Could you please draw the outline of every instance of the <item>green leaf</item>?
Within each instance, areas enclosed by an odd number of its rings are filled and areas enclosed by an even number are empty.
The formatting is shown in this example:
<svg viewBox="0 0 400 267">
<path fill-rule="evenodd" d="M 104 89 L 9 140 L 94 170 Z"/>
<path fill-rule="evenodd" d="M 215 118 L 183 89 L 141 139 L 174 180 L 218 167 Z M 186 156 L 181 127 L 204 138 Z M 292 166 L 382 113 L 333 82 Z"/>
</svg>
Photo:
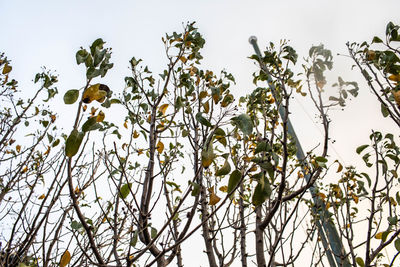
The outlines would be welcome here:
<svg viewBox="0 0 400 267">
<path fill-rule="evenodd" d="M 211 164 L 213 161 L 215 157 L 215 155 L 213 151 L 213 147 L 212 144 L 209 144 L 207 148 L 203 149 L 201 153 L 202 166 L 207 169 Z"/>
<path fill-rule="evenodd" d="M 315 160 L 318 162 L 326 163 L 328 160 L 324 157 L 318 156 L 320 157 L 316 157 Z"/>
<path fill-rule="evenodd" d="M 400 205 L 400 196 L 399 192 L 396 192 L 396 200 L 399 205 Z"/>
<path fill-rule="evenodd" d="M 194 183 L 192 182 L 191 184 L 193 188 L 191 194 L 192 196 L 196 196 L 199 195 L 200 191 L 200 185 L 196 183 Z"/>
<path fill-rule="evenodd" d="M 56 147 L 60 142 L 60 139 L 57 139 L 53 142 L 52 147 Z"/>
<path fill-rule="evenodd" d="M 65 149 L 65 153 L 67 157 L 72 157 L 77 153 L 82 142 L 83 138 L 85 134 L 84 132 L 79 132 L 78 130 L 74 129 L 70 134 L 66 141 Z"/>
<path fill-rule="evenodd" d="M 215 175 L 218 176 L 222 176 L 227 174 L 231 171 L 231 167 L 228 161 L 229 160 L 225 160 L 225 162 L 223 166 L 218 170 L 216 171 Z"/>
<path fill-rule="evenodd" d="M 87 70 L 86 75 L 88 80 L 91 79 L 92 79 L 100 75 L 101 74 L 99 70 L 94 68 L 95 67 L 89 67 Z"/>
<path fill-rule="evenodd" d="M 382 233 L 382 242 L 385 242 L 386 241 L 388 236 L 390 232 L 391 231 L 386 231 Z"/>
<path fill-rule="evenodd" d="M 154 239 L 157 235 L 157 229 L 153 227 L 151 227 L 151 238 Z"/>
<path fill-rule="evenodd" d="M 195 117 L 197 121 L 198 121 L 202 124 L 208 127 L 212 127 L 212 125 L 207 119 L 202 116 L 202 112 L 198 112 Z"/>
<path fill-rule="evenodd" d="M 256 163 L 264 170 L 266 170 L 268 174 L 271 179 L 274 179 L 275 171 L 275 169 L 272 163 L 268 161 L 264 161 Z"/>
<path fill-rule="evenodd" d="M 96 48 L 99 49 L 103 49 L 103 45 L 106 43 L 100 38 L 99 38 L 95 40 L 90 47 L 91 54 L 95 56 Z"/>
<path fill-rule="evenodd" d="M 74 230 L 79 230 L 82 226 L 82 224 L 81 223 L 74 220 L 74 221 L 71 222 L 71 228 Z"/>
<path fill-rule="evenodd" d="M 78 65 L 85 62 L 88 56 L 88 52 L 84 49 L 79 50 L 76 54 L 76 60 Z"/>
<path fill-rule="evenodd" d="M 372 41 L 372 43 L 383 43 L 383 42 L 379 37 L 375 36 Z"/>
<path fill-rule="evenodd" d="M 381 104 L 381 112 L 384 117 L 385 117 L 389 116 L 389 111 L 386 106 L 387 105 Z"/>
<path fill-rule="evenodd" d="M 244 135 L 249 135 L 252 133 L 253 129 L 253 124 L 251 118 L 246 114 L 242 114 L 238 116 L 231 119 L 237 127 L 242 131 Z"/>
<path fill-rule="evenodd" d="M 359 154 L 363 151 L 363 150 L 369 146 L 370 145 L 364 145 L 357 147 L 356 151 L 358 155 Z"/>
<path fill-rule="evenodd" d="M 258 143 L 254 153 L 256 154 L 262 152 L 267 152 L 269 148 L 269 144 L 268 146 L 267 142 L 262 142 Z"/>
<path fill-rule="evenodd" d="M 83 132 L 87 132 L 93 130 L 94 130 L 95 126 L 97 123 L 96 121 L 97 117 L 95 116 L 90 118 L 82 125 L 82 130 Z"/>
<path fill-rule="evenodd" d="M 134 247 L 136 246 L 138 239 L 138 231 L 136 231 L 138 230 L 134 231 L 133 236 L 130 243 L 131 246 Z"/>
<path fill-rule="evenodd" d="M 363 259 L 361 257 L 357 257 L 356 260 L 356 262 L 359 266 L 364 267 L 365 265 Z"/>
<path fill-rule="evenodd" d="M 261 177 L 255 189 L 253 194 L 252 201 L 253 205 L 258 206 L 262 204 L 270 197 L 272 192 L 270 184 L 268 178 L 266 178 L 263 174 L 263 177 Z"/>
<path fill-rule="evenodd" d="M 370 188 L 371 186 L 371 180 L 368 174 L 363 172 L 363 173 L 360 174 L 362 175 L 367 179 L 368 185 Z"/>
<path fill-rule="evenodd" d="M 131 187 L 132 187 L 132 183 L 128 183 L 126 184 L 125 184 L 121 187 L 119 197 L 120 195 L 120 198 L 124 199 L 129 195 Z"/>
<path fill-rule="evenodd" d="M 400 251 L 400 239 L 396 239 L 394 243 L 395 247 L 397 251 Z"/>
<path fill-rule="evenodd" d="M 388 217 L 388 221 L 390 225 L 396 225 L 398 220 L 397 221 L 397 216 L 392 216 L 394 217 Z"/>
<path fill-rule="evenodd" d="M 63 99 L 65 104 L 71 104 L 75 103 L 79 96 L 79 90 L 75 89 L 74 89 L 67 91 L 64 95 Z"/>
<path fill-rule="evenodd" d="M 238 170 L 234 170 L 231 174 L 228 182 L 228 186 L 227 193 L 229 194 L 233 192 L 239 183 L 242 177 L 242 175 L 240 171 Z"/>
</svg>

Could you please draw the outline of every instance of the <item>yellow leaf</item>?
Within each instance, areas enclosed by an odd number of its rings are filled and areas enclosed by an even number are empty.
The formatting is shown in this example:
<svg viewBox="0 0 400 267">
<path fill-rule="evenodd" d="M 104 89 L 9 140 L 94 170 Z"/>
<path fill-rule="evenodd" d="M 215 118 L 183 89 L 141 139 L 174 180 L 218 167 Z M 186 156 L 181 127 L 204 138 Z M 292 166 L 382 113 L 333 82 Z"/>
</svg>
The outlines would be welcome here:
<svg viewBox="0 0 400 267">
<path fill-rule="evenodd" d="M 377 239 L 382 239 L 383 232 L 380 232 L 376 234 L 375 237 Z"/>
<path fill-rule="evenodd" d="M 123 125 L 126 129 L 128 128 L 127 123 L 126 119 Z"/>
<path fill-rule="evenodd" d="M 393 74 L 389 76 L 388 79 L 392 81 L 399 82 L 400 82 L 400 74 L 395 74 L 397 75 Z"/>
<path fill-rule="evenodd" d="M 201 91 L 199 95 L 199 99 L 202 99 L 208 96 L 208 95 L 207 91 Z"/>
<path fill-rule="evenodd" d="M 247 171 L 249 172 L 253 172 L 258 170 L 256 169 L 258 169 L 256 164 L 251 165 L 253 166 Z"/>
<path fill-rule="evenodd" d="M 209 204 L 210 205 L 212 206 L 218 203 L 221 199 L 221 198 L 217 196 L 213 191 L 210 195 Z"/>
<path fill-rule="evenodd" d="M 110 90 L 107 85 L 101 84 L 96 84 L 87 88 L 84 92 L 82 97 L 82 101 L 85 103 L 90 103 L 95 100 L 101 103 L 104 101 L 107 94 Z"/>
<path fill-rule="evenodd" d="M 143 149 L 139 149 L 137 150 L 138 154 L 139 155 L 143 154 Z"/>
<path fill-rule="evenodd" d="M 79 194 L 80 192 L 79 188 L 78 187 L 77 185 L 74 191 L 75 194 Z"/>
<path fill-rule="evenodd" d="M 367 60 L 374 60 L 376 55 L 375 51 L 369 50 L 367 50 Z"/>
<path fill-rule="evenodd" d="M 16 150 L 19 154 L 20 153 L 21 147 L 22 146 L 18 145 L 16 146 Z"/>
<path fill-rule="evenodd" d="M 320 192 L 319 194 L 318 192 L 318 196 L 322 199 L 324 200 L 326 197 L 326 195 Z"/>
<path fill-rule="evenodd" d="M 343 170 L 343 166 L 342 165 L 339 161 L 338 164 L 340 165 L 338 166 L 337 173 L 341 172 Z"/>
<path fill-rule="evenodd" d="M 302 171 L 298 171 L 298 175 L 297 173 L 298 177 L 299 178 L 304 178 L 304 175 Z"/>
<path fill-rule="evenodd" d="M 49 153 L 51 149 L 50 146 L 48 146 L 46 151 L 44 153 L 44 155 L 50 154 Z"/>
<path fill-rule="evenodd" d="M 104 120 L 105 116 L 105 114 L 101 111 L 100 111 L 96 118 L 96 122 L 102 122 Z"/>
<path fill-rule="evenodd" d="M 55 122 L 56 118 L 56 116 L 55 115 L 51 115 L 50 118 L 52 123 Z"/>
<path fill-rule="evenodd" d="M 40 200 L 45 198 L 45 194 L 43 194 L 39 196 L 38 199 L 40 199 Z"/>
<path fill-rule="evenodd" d="M 400 106 L 400 91 L 392 91 L 392 93 L 394 97 L 395 101 L 397 104 L 398 105 Z"/>
<path fill-rule="evenodd" d="M 183 56 L 182 55 L 179 59 L 185 64 L 187 62 L 187 58 Z"/>
<path fill-rule="evenodd" d="M 6 74 L 10 72 L 12 69 L 12 67 L 7 64 L 9 63 L 6 63 L 2 71 L 2 74 Z"/>
<path fill-rule="evenodd" d="M 156 148 L 159 154 L 161 154 L 163 152 L 164 148 L 164 144 L 160 141 L 158 141 L 157 146 Z"/>
<path fill-rule="evenodd" d="M 82 107 L 83 111 L 86 111 L 87 109 L 87 105 L 83 105 Z"/>
<path fill-rule="evenodd" d="M 23 170 L 22 168 L 22 173 L 26 173 L 28 171 L 28 167 L 26 166 L 24 166 Z"/>
<path fill-rule="evenodd" d="M 275 102 L 275 100 L 272 95 L 268 95 L 267 98 L 267 102 L 271 104 Z"/>
<path fill-rule="evenodd" d="M 329 209 L 331 205 L 329 201 L 326 205 L 326 209 Z"/>
<path fill-rule="evenodd" d="M 208 113 L 210 110 L 210 104 L 208 100 L 207 102 L 203 103 L 204 113 Z"/>
<path fill-rule="evenodd" d="M 71 259 L 71 256 L 68 250 L 66 250 L 62 256 L 60 262 L 59 266 L 62 267 L 64 267 L 68 265 Z"/>
<path fill-rule="evenodd" d="M 359 200 L 358 196 L 357 196 L 353 194 L 351 196 L 356 204 L 357 203 L 359 202 Z"/>
<path fill-rule="evenodd" d="M 226 193 L 228 191 L 228 187 L 226 186 L 221 186 L 219 189 L 220 191 Z"/>
<path fill-rule="evenodd" d="M 91 107 L 91 110 L 90 115 L 93 116 L 94 116 L 96 112 L 98 109 L 98 108 Z"/>
<path fill-rule="evenodd" d="M 160 106 L 158 110 L 160 111 L 158 112 L 161 112 L 164 116 L 165 114 L 167 109 L 169 105 L 170 104 L 164 104 Z"/>
<path fill-rule="evenodd" d="M 135 139 L 139 137 L 139 133 L 135 130 L 133 134 L 133 138 L 135 138 Z"/>
</svg>

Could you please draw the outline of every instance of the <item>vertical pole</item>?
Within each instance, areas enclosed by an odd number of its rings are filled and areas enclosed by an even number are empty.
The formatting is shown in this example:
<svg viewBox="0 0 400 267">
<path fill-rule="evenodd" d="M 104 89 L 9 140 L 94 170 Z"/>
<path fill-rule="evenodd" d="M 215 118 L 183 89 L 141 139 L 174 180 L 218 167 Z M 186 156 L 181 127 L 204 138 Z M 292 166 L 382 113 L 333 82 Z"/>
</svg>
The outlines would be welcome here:
<svg viewBox="0 0 400 267">
<path fill-rule="evenodd" d="M 312 185 L 309 189 L 315 206 L 320 207 L 319 216 L 319 221 L 316 222 L 317 226 L 329 263 L 331 267 L 349 267 L 351 266 L 347 258 L 342 255 L 346 255 L 344 248 L 339 236 L 336 228 L 326 215 L 326 210 L 325 205 L 318 195 L 316 193 L 316 188 Z M 288 117 L 287 123 L 288 133 L 295 141 L 297 150 L 296 153 L 296 157 L 301 164 L 304 175 L 307 182 L 311 179 L 310 174 L 306 172 L 304 162 L 305 156 L 300 143 L 296 135 L 289 118 Z M 257 44 L 257 39 L 254 35 L 249 38 L 250 45 L 252 45 L 259 59 L 260 68 L 267 76 L 267 81 L 273 97 L 276 100 L 276 89 L 271 77 L 270 73 L 266 67 L 262 62 L 262 58 L 261 53 Z M 285 111 L 282 105 L 278 105 L 277 101 L 275 101 L 281 118 L 285 117 Z"/>
</svg>

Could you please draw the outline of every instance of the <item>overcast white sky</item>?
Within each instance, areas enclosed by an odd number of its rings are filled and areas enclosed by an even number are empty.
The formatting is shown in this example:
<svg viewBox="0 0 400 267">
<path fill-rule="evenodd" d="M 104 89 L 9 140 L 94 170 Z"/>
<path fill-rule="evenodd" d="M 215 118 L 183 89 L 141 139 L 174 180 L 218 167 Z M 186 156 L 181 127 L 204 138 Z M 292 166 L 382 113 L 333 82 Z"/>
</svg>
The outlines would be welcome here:
<svg viewBox="0 0 400 267">
<path fill-rule="evenodd" d="M 350 41 L 370 41 L 374 35 L 383 35 L 387 22 L 392 21 L 400 25 L 399 9 L 400 11 L 400 0 L 300 0 L 273 1 L 269 0 L 155 0 L 139 1 L 71 0 L 67 1 L 55 0 L 16 0 L 10 1 L 0 0 L 0 48 L 12 61 L 14 77 L 20 82 L 20 89 L 25 94 L 30 95 L 34 89 L 31 81 L 42 65 L 58 72 L 59 80 L 60 102 L 65 91 L 72 88 L 79 88 L 84 84 L 85 78 L 83 67 L 76 65 L 75 52 L 82 46 L 87 47 L 97 38 L 102 37 L 113 50 L 112 61 L 115 65 L 106 77 L 106 82 L 114 92 L 120 92 L 123 88 L 125 75 L 129 75 L 128 61 L 131 57 L 142 58 L 151 69 L 157 72 L 163 69 L 165 61 L 161 37 L 167 32 L 182 30 L 182 23 L 195 20 L 199 29 L 206 39 L 203 67 L 217 71 L 225 68 L 236 76 L 237 84 L 232 90 L 237 97 L 251 92 L 254 87 L 251 82 L 251 74 L 257 68 L 246 58 L 254 52 L 248 42 L 249 35 L 256 35 L 261 49 L 270 41 L 277 42 L 281 39 L 289 39 L 301 57 L 306 54 L 311 45 L 323 43 L 335 53 L 346 54 L 345 42 Z M 379 130 L 388 129 L 392 126 L 391 120 L 384 120 L 379 113 L 379 108 L 363 82 L 359 73 L 350 70 L 352 63 L 347 57 L 335 57 L 339 67 L 336 72 L 347 80 L 358 80 L 361 86 L 360 95 L 345 111 L 333 115 L 332 132 L 336 140 L 334 157 L 339 155 L 348 164 L 352 163 L 355 148 L 367 140 L 371 127 Z M 300 140 L 309 148 L 315 146 L 315 137 L 319 136 L 318 130 L 300 105 L 295 105 L 292 119 Z"/>
<path fill-rule="evenodd" d="M 87 47 L 95 39 L 101 37 L 113 48 L 113 57 L 114 67 L 107 76 L 105 81 L 114 91 L 119 92 L 123 87 L 123 78 L 129 74 L 128 61 L 132 56 L 143 58 L 150 68 L 156 71 L 161 71 L 165 62 L 161 37 L 167 32 L 180 31 L 184 22 L 195 21 L 206 39 L 203 66 L 216 72 L 224 68 L 235 75 L 238 84 L 233 90 L 237 96 L 248 93 L 254 88 L 251 83 L 251 74 L 256 68 L 247 58 L 253 51 L 247 40 L 250 35 L 257 35 L 261 49 L 270 41 L 278 42 L 282 38 L 291 40 L 291 45 L 298 51 L 300 56 L 305 55 L 311 45 L 322 43 L 335 53 L 346 54 L 346 41 L 357 41 L 370 40 L 375 35 L 383 35 L 387 21 L 400 22 L 398 14 L 400 4 L 398 0 L 384 0 L 380 1 L 364 0 L 350 1 L 306 0 L 298 1 L 290 0 L 282 1 L 260 0 L 214 0 L 186 1 L 180 0 L 114 1 L 48 0 L 26 1 L 18 0 L 10 1 L 0 0 L 1 22 L 0 47 L 13 62 L 15 76 L 20 82 L 20 89 L 28 95 L 33 89 L 31 80 L 42 65 L 57 71 L 59 79 L 60 100 L 67 89 L 82 87 L 85 79 L 83 69 L 75 64 L 75 52 L 82 46 Z M 347 141 L 351 144 L 355 141 L 360 142 L 360 134 L 353 135 L 357 127 L 365 127 L 363 136 L 368 136 L 371 126 L 364 123 L 356 127 L 354 121 L 361 122 L 359 116 L 370 117 L 357 112 L 371 104 L 365 105 L 369 94 L 364 85 L 361 95 L 347 110 L 345 116 L 340 115 L 333 125 L 335 137 L 339 140 Z M 336 57 L 336 61 L 340 68 L 336 71 L 347 80 L 361 80 L 361 76 L 356 72 L 350 72 L 351 61 L 344 57 Z M 303 113 L 299 119 L 293 118 L 296 129 L 306 144 L 310 127 L 301 127 L 310 119 Z M 344 145 L 345 151 L 340 153 L 344 157 L 359 144 L 355 144 L 351 147 Z M 383 120 L 378 113 L 379 105 L 372 113 L 375 122 Z M 387 119 L 384 124 L 392 124 Z"/>
</svg>

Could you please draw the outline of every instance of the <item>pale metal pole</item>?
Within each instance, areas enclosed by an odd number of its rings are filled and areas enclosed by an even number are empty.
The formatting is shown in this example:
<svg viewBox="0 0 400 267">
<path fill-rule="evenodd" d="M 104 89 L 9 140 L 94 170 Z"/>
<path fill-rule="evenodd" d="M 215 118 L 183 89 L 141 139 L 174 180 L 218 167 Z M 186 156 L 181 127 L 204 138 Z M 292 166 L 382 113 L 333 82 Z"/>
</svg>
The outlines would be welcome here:
<svg viewBox="0 0 400 267">
<path fill-rule="evenodd" d="M 316 222 L 317 226 L 329 263 L 331 267 L 349 267 L 351 266 L 347 257 L 340 256 L 346 254 L 342 243 L 336 228 L 326 215 L 327 214 L 325 205 L 318 195 L 316 193 L 316 188 L 312 185 L 309 189 L 311 193 L 315 206 L 320 207 L 319 216 L 320 220 Z M 281 118 L 285 118 L 285 110 L 282 105 L 278 105 L 278 101 L 276 101 L 276 89 L 271 77 L 270 73 L 266 67 L 262 62 L 262 58 L 260 50 L 257 44 L 257 39 L 254 35 L 249 38 L 250 45 L 252 45 L 259 59 L 260 68 L 267 76 L 268 87 L 270 88 Z M 287 130 L 290 136 L 295 140 L 296 148 L 296 157 L 301 164 L 304 175 L 307 182 L 311 179 L 310 174 L 305 169 L 305 165 L 303 164 L 305 157 L 304 153 L 289 118 L 287 120 Z"/>
</svg>

